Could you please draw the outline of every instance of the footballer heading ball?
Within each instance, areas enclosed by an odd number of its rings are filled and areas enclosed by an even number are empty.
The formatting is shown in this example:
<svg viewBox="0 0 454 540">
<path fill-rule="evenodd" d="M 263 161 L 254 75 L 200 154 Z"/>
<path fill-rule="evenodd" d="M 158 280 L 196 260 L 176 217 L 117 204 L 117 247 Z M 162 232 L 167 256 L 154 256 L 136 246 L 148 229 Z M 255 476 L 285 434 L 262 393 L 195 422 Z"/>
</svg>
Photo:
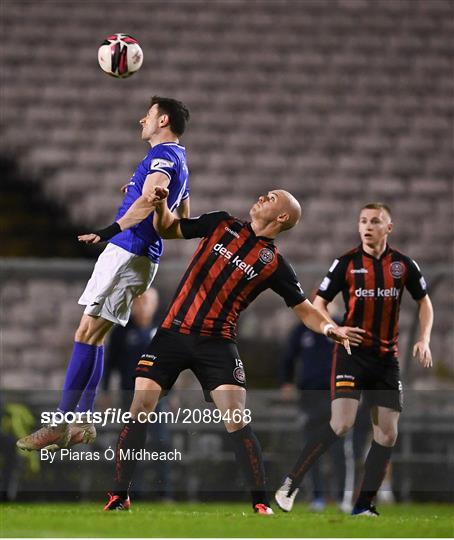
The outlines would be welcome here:
<svg viewBox="0 0 454 540">
<path fill-rule="evenodd" d="M 125 78 L 129 77 L 140 69 L 143 61 L 143 52 L 137 40 L 129 35 L 121 33 L 117 33 L 108 36 L 101 45 L 98 51 L 98 62 L 103 71 L 109 75 L 118 78 Z"/>
</svg>

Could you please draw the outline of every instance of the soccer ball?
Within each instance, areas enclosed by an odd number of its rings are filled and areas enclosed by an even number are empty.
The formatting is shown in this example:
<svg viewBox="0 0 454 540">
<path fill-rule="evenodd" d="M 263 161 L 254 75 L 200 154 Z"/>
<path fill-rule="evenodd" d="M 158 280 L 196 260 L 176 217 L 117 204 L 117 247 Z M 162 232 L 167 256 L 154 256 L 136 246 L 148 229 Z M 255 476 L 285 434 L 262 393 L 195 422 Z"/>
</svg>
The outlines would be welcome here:
<svg viewBox="0 0 454 540">
<path fill-rule="evenodd" d="M 117 33 L 107 37 L 101 45 L 98 51 L 98 61 L 102 70 L 107 74 L 117 78 L 125 78 L 129 77 L 140 69 L 143 61 L 143 52 L 137 40 L 129 35 L 121 33 Z"/>
</svg>

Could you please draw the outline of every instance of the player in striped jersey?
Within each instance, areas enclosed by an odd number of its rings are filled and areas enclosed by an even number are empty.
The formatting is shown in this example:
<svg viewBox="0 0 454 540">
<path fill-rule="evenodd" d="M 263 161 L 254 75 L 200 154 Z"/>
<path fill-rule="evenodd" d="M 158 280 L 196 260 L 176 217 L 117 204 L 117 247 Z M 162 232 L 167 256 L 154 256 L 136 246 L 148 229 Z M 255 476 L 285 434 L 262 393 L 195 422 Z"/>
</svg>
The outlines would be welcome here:
<svg viewBox="0 0 454 540">
<path fill-rule="evenodd" d="M 433 318 L 432 304 L 427 293 L 425 281 L 418 266 L 411 258 L 388 246 L 387 239 L 393 228 L 390 208 L 382 203 L 369 203 L 361 209 L 359 220 L 359 230 L 361 245 L 335 260 L 319 288 L 314 304 L 323 312 L 338 293 L 342 293 L 346 308 L 344 322 L 349 328 L 347 334 L 354 349 L 351 356 L 346 356 L 340 348 L 335 348 L 331 379 L 332 409 L 331 420 L 310 438 L 292 470 L 281 487 L 276 493 L 276 500 L 283 511 L 290 511 L 299 486 L 305 474 L 317 458 L 335 441 L 352 427 L 355 421 L 360 396 L 362 392 L 371 409 L 373 428 L 373 442 L 365 463 L 365 471 L 361 489 L 352 513 L 356 515 L 379 515 L 372 502 L 381 484 L 397 438 L 398 421 L 402 406 L 402 385 L 400 379 L 398 359 L 398 322 L 401 299 L 405 286 L 417 303 L 419 312 L 420 330 L 419 338 L 413 349 L 413 354 L 426 369 L 433 365 L 429 344 Z"/>
<path fill-rule="evenodd" d="M 163 238 L 202 239 L 182 279 L 161 326 L 137 366 L 135 393 L 131 409 L 133 417 L 153 411 L 158 401 L 161 391 L 170 389 L 181 371 L 191 368 L 200 382 L 207 400 L 213 401 L 224 417 L 226 413 L 232 412 L 231 418 L 224 421 L 237 461 L 247 480 L 251 493 L 254 511 L 261 514 L 272 514 L 266 492 L 264 470 L 260 444 L 243 414 L 233 415 L 233 411 L 244 412 L 246 397 L 246 379 L 243 365 L 235 343 L 237 321 L 240 314 L 259 294 L 269 288 L 279 294 L 305 325 L 316 332 L 325 334 L 348 349 L 347 329 L 339 328 L 328 316 L 323 314 L 307 300 L 292 268 L 279 253 L 273 241 L 281 232 L 291 228 L 299 221 L 301 214 L 300 205 L 292 195 L 282 190 L 274 190 L 259 198 L 250 210 L 251 222 L 246 222 L 233 217 L 226 212 L 213 212 L 194 219 L 176 219 L 163 202 L 156 207 L 155 226 Z M 124 425 L 118 440 L 115 485 L 104 510 L 128 509 L 130 505 L 128 491 L 135 465 L 133 461 L 123 462 L 118 458 L 129 449 L 144 447 L 146 424 L 137 422 Z M 156 197 L 165 198 L 168 190 L 155 188 Z"/>
</svg>

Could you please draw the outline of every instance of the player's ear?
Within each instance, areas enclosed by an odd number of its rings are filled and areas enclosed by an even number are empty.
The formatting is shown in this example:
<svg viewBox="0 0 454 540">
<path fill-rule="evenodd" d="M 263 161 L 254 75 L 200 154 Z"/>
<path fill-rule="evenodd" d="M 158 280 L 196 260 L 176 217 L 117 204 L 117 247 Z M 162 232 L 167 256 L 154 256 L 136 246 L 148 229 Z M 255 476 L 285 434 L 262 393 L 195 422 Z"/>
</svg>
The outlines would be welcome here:
<svg viewBox="0 0 454 540">
<path fill-rule="evenodd" d="M 166 127 L 168 124 L 169 126 L 170 119 L 168 114 L 164 114 L 160 116 L 159 121 L 159 127 Z"/>
<path fill-rule="evenodd" d="M 277 220 L 277 221 L 283 225 L 284 225 L 289 221 L 290 217 L 288 213 L 282 213 L 278 215 Z"/>
<path fill-rule="evenodd" d="M 394 223 L 390 222 L 387 227 L 388 231 L 387 229 L 388 234 L 392 232 L 393 228 L 393 224 Z"/>
</svg>

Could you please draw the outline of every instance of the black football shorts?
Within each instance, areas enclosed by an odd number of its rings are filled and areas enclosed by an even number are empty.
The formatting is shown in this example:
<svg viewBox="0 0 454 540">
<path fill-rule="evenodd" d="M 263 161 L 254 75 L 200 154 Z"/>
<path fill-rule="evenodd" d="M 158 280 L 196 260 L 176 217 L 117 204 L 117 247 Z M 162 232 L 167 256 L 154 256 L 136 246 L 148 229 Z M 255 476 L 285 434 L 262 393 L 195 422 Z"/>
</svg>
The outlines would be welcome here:
<svg viewBox="0 0 454 540">
<path fill-rule="evenodd" d="M 142 377 L 152 379 L 158 383 L 165 391 L 169 391 L 182 371 L 188 369 L 192 370 L 202 387 L 206 401 L 212 401 L 209 393 L 220 385 L 229 384 L 246 388 L 246 380 L 244 368 L 235 343 L 222 338 L 189 334 L 184 334 L 161 328 L 157 332 L 138 362 L 135 372 L 135 377 Z"/>
<path fill-rule="evenodd" d="M 402 411 L 403 401 L 403 392 L 398 361 L 397 358 L 381 358 L 368 352 L 352 347 L 352 354 L 348 355 L 344 347 L 336 346 L 331 375 L 331 396 L 333 400 L 339 398 L 351 398 L 359 400 L 362 393 L 369 406 L 378 405 L 398 411 Z"/>
</svg>

